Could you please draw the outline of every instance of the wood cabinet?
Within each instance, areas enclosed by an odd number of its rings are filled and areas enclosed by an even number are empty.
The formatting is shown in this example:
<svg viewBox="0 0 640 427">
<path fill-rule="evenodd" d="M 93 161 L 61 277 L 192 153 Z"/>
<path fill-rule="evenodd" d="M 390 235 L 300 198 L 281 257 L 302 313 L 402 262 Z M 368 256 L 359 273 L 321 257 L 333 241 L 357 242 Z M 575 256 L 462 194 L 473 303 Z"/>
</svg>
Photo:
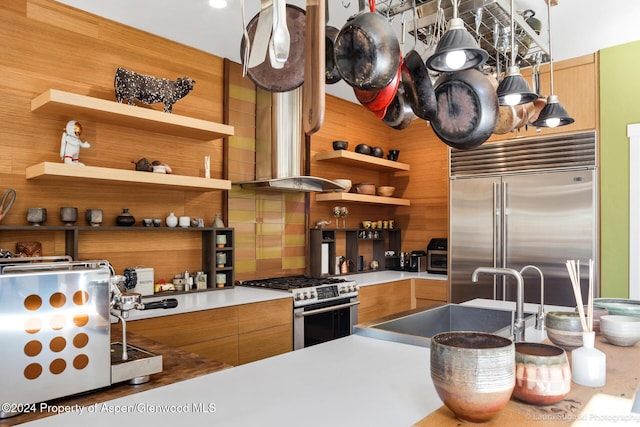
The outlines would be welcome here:
<svg viewBox="0 0 640 427">
<path fill-rule="evenodd" d="M 414 279 L 416 306 L 416 308 L 430 306 L 437 304 L 447 303 L 450 301 L 449 294 L 449 284 L 448 280 Z"/>
<path fill-rule="evenodd" d="M 127 322 L 127 330 L 167 345 L 232 365 L 247 363 L 293 350 L 293 301 L 289 298 L 275 300 L 166 316 L 148 319 L 136 320 Z M 112 325 L 112 334 L 121 334 L 121 325 Z"/>
<path fill-rule="evenodd" d="M 235 241 L 233 228 L 213 228 L 211 232 L 203 233 L 202 238 L 202 265 L 208 267 L 207 287 L 211 289 L 232 288 L 235 282 L 234 275 L 234 247 Z"/>
<path fill-rule="evenodd" d="M 293 347 L 293 300 L 288 298 L 238 306 L 239 308 L 238 363 L 242 364 L 291 351 Z"/>
<path fill-rule="evenodd" d="M 179 348 L 215 360 L 234 365 L 238 365 L 238 306 L 164 316 L 155 318 L 127 321 L 127 330 L 169 346 Z M 121 334 L 121 324 L 112 325 L 112 334 Z"/>
<path fill-rule="evenodd" d="M 329 161 L 352 166 L 391 173 L 410 170 L 410 166 L 407 164 L 366 155 L 345 150 L 336 150 L 317 153 L 314 160 L 321 161 Z M 339 201 L 363 203 L 397 206 L 410 206 L 410 200 L 394 197 L 386 197 L 343 192 L 333 192 L 329 193 L 321 193 L 316 195 L 316 201 Z"/>
<path fill-rule="evenodd" d="M 393 229 L 310 229 L 310 269 L 312 277 L 319 277 L 342 274 L 336 270 L 336 243 L 338 239 L 345 239 L 346 257 L 349 273 L 357 272 L 357 259 L 363 252 L 363 246 L 370 244 L 372 248 L 367 252 L 372 254 L 372 260 L 378 261 L 378 270 L 385 270 L 385 251 L 393 251 L 397 255 L 401 249 L 401 230 Z M 363 266 L 364 270 L 369 270 L 369 265 Z"/>
<path fill-rule="evenodd" d="M 358 298 L 360 302 L 358 310 L 358 323 L 368 322 L 383 317 L 412 309 L 412 279 L 406 279 L 404 280 L 396 281 L 373 285 L 360 287 Z"/>
</svg>

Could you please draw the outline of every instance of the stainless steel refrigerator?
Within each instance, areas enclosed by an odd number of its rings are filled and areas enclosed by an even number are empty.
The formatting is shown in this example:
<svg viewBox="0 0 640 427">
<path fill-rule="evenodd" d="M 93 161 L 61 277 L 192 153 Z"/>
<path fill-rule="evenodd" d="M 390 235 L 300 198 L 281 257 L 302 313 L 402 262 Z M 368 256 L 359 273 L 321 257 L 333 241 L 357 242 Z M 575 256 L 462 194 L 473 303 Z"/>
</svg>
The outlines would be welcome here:
<svg viewBox="0 0 640 427">
<path fill-rule="evenodd" d="M 515 300 L 515 280 L 505 276 L 480 275 L 477 284 L 471 281 L 472 271 L 479 266 L 508 267 L 520 271 L 525 265 L 534 265 L 542 270 L 544 277 L 544 299 L 547 304 L 575 306 L 575 298 L 565 263 L 569 259 L 581 260 L 581 289 L 586 301 L 588 286 L 588 260 L 593 258 L 596 266 L 594 288 L 598 290 L 598 201 L 595 132 L 547 137 L 528 138 L 485 144 L 473 150 L 450 150 L 450 205 L 449 270 L 452 302 L 460 302 L 475 298 L 485 298 Z M 524 272 L 525 302 L 539 303 L 541 294 L 539 274 L 530 268 Z"/>
</svg>

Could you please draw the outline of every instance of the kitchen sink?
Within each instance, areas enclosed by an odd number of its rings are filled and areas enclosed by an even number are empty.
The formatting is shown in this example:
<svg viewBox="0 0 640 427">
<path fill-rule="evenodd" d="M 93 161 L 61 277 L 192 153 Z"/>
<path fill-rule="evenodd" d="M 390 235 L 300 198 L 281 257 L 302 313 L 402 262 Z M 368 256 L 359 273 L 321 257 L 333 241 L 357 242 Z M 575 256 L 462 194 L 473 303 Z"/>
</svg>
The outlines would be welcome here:
<svg viewBox="0 0 640 427">
<path fill-rule="evenodd" d="M 448 304 L 434 308 L 419 310 L 413 310 L 390 319 L 386 318 L 380 321 L 356 325 L 354 329 L 354 334 L 391 341 L 427 347 L 430 346 L 431 337 L 439 333 L 449 331 L 468 331 L 492 333 L 506 337 L 511 337 L 511 326 L 513 321 L 514 311 L 506 310 L 483 308 L 453 304 Z M 531 314 L 525 314 L 525 321 L 531 322 L 535 317 Z"/>
</svg>

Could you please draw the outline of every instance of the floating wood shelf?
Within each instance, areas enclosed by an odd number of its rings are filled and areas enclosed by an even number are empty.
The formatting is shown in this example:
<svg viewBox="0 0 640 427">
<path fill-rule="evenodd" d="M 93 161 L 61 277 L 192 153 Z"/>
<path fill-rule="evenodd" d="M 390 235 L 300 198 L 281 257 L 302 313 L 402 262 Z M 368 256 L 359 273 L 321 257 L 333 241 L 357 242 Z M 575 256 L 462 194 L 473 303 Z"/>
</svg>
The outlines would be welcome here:
<svg viewBox="0 0 640 427">
<path fill-rule="evenodd" d="M 65 179 L 96 180 L 114 183 L 122 183 L 149 186 L 163 186 L 171 189 L 192 190 L 202 191 L 231 190 L 231 181 L 227 180 L 205 178 L 147 172 L 88 166 L 82 166 L 50 162 L 43 162 L 26 168 L 26 179 Z"/>
<path fill-rule="evenodd" d="M 331 193 L 321 193 L 316 195 L 316 201 L 343 201 L 365 203 L 385 205 L 406 206 L 410 206 L 410 200 L 392 197 L 386 197 L 360 194 L 354 193 L 335 192 Z"/>
<path fill-rule="evenodd" d="M 407 164 L 358 153 L 345 150 L 335 150 L 333 151 L 326 151 L 317 153 L 315 157 L 316 160 L 330 160 L 346 164 L 353 165 L 355 164 L 369 168 L 390 172 L 403 171 L 409 171 L 411 165 Z"/>
<path fill-rule="evenodd" d="M 226 125 L 151 109 L 67 92 L 54 89 L 50 89 L 31 100 L 31 111 L 35 112 L 67 116 L 69 118 L 85 119 L 122 126 L 130 127 L 147 131 L 188 138 L 204 141 L 210 141 L 234 134 L 234 127 Z"/>
</svg>

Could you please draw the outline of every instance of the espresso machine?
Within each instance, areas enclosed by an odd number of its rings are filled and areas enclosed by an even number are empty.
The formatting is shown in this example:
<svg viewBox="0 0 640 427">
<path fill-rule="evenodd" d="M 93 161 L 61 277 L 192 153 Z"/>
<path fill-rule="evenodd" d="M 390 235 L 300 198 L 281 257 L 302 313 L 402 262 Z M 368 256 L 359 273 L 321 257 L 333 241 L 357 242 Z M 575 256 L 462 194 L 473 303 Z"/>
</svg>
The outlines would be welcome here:
<svg viewBox="0 0 640 427">
<path fill-rule="evenodd" d="M 0 371 L 4 383 L 12 387 L 0 387 L 0 401 L 32 404 L 100 388 L 125 381 L 136 384 L 148 381 L 150 375 L 162 371 L 162 357 L 126 343 L 126 323 L 130 310 L 177 307 L 177 300 L 171 299 L 143 304 L 140 294 L 127 293 L 123 285 L 125 277 L 116 275 L 108 261 L 73 261 L 67 256 L 54 261 L 49 258 L 40 262 L 35 258 L 10 258 L 0 260 L 0 341 L 2 345 Z M 111 342 L 111 315 L 122 321 L 122 342 Z M 20 412 L 2 410 L 0 418 L 10 417 Z"/>
</svg>

